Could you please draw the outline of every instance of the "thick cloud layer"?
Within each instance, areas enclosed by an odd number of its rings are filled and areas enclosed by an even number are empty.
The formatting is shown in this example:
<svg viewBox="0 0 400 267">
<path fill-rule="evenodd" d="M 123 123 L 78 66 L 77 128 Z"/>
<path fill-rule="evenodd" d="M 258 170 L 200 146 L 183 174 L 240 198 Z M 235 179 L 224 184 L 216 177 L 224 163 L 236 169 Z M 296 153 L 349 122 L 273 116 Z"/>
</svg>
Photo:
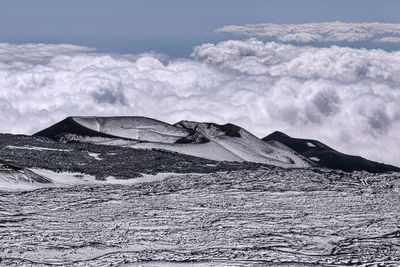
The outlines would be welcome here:
<svg viewBox="0 0 400 267">
<path fill-rule="evenodd" d="M 216 32 L 237 34 L 252 37 L 268 37 L 283 42 L 315 43 L 318 42 L 346 42 L 367 41 L 371 41 L 389 43 L 400 43 L 400 24 L 380 23 L 376 22 L 372 23 L 347 23 L 336 21 L 338 22 L 311 23 L 303 24 L 275 24 L 271 23 L 261 24 L 248 24 L 244 26 L 239 26 L 235 25 L 227 26 L 217 29 Z"/>
<path fill-rule="evenodd" d="M 27 45 L 17 46 L 6 44 L 0 45 L 0 132 L 32 133 L 71 115 L 140 115 L 152 117 L 172 123 L 183 119 L 221 123 L 230 122 L 243 126 L 260 137 L 264 136 L 275 130 L 281 130 L 293 136 L 319 139 L 344 152 L 361 155 L 379 161 L 400 165 L 400 76 L 400 52 L 386 52 L 382 50 L 353 49 L 333 46 L 329 48 L 300 47 L 275 43 L 264 43 L 254 39 L 243 41 L 228 41 L 215 44 L 204 44 L 195 48 L 191 59 L 176 59 L 157 54 L 127 55 L 123 56 L 90 52 L 89 48 L 60 45 Z"/>
</svg>

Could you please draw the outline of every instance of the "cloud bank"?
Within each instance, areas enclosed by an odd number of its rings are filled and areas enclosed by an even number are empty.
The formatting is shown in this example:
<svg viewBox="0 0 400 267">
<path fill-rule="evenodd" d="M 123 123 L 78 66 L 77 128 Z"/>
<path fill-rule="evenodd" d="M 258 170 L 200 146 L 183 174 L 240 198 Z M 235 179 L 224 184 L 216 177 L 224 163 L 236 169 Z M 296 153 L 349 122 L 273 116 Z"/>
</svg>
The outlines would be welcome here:
<svg viewBox="0 0 400 267">
<path fill-rule="evenodd" d="M 92 52 L 89 48 L 63 45 L 0 45 L 0 132 L 23 133 L 33 133 L 70 115 L 144 115 L 172 123 L 184 119 L 222 123 L 231 122 L 239 125 L 262 137 L 278 129 L 293 136 L 318 139 L 341 151 L 388 163 L 400 165 L 400 76 L 400 51 L 388 52 L 381 50 L 356 49 L 333 46 L 329 48 L 301 47 L 270 42 L 264 43 L 255 39 L 242 41 L 227 41 L 216 44 L 204 44 L 195 48 L 190 59 L 174 58 L 159 54 L 117 55 Z"/>
<path fill-rule="evenodd" d="M 277 41 L 286 42 L 311 43 L 324 42 L 334 43 L 339 42 L 373 41 L 383 43 L 400 43 L 400 24 L 380 23 L 376 22 L 372 23 L 347 23 L 336 21 L 338 22 L 311 23 L 303 24 L 275 24 L 271 23 L 261 24 L 248 24 L 244 26 L 230 25 L 215 30 L 215 32 L 236 34 L 251 37 L 266 37 L 271 38 Z"/>
</svg>

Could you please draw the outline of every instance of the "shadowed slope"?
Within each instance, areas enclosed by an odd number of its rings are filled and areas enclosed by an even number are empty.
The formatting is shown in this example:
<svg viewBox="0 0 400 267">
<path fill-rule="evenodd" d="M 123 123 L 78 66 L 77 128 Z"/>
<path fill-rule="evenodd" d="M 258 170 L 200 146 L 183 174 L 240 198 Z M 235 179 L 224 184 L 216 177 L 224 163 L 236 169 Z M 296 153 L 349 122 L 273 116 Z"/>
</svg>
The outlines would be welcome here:
<svg viewBox="0 0 400 267">
<path fill-rule="evenodd" d="M 335 150 L 316 140 L 307 139 L 293 138 L 279 131 L 276 131 L 271 134 L 263 138 L 262 140 L 269 143 L 275 141 L 279 142 L 294 150 L 298 153 L 312 160 L 317 166 L 341 170 L 348 172 L 355 171 L 362 171 L 362 170 L 374 173 L 379 173 L 393 171 L 399 172 L 400 168 L 394 166 L 376 162 L 365 159 L 361 157 L 344 154 Z"/>
</svg>

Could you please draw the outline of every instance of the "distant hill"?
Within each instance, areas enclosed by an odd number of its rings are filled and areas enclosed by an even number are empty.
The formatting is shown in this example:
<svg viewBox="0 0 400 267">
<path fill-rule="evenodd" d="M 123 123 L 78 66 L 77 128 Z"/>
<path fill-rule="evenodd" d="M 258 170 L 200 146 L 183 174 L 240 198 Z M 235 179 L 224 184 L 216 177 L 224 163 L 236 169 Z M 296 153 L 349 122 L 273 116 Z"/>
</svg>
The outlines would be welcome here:
<svg viewBox="0 0 400 267">
<path fill-rule="evenodd" d="M 261 139 L 267 143 L 274 142 L 280 142 L 305 157 L 313 161 L 317 166 L 349 172 L 356 171 L 362 171 L 362 170 L 374 173 L 380 173 L 394 171 L 399 173 L 400 168 L 394 166 L 376 162 L 357 156 L 349 155 L 339 152 L 324 144 L 316 140 L 308 139 L 293 138 L 279 131 L 276 131 L 271 134 Z"/>
</svg>

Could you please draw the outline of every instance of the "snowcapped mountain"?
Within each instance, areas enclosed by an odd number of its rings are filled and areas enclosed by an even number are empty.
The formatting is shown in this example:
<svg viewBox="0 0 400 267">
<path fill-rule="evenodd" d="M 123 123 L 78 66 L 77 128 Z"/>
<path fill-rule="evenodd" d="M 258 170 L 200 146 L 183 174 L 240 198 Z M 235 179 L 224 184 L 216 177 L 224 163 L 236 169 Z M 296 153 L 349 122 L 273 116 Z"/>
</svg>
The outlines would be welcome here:
<svg viewBox="0 0 400 267">
<path fill-rule="evenodd" d="M 220 125 L 213 123 L 206 123 L 182 121 L 172 125 L 153 119 L 142 117 L 69 117 L 64 120 L 46 129 L 35 134 L 35 136 L 43 136 L 58 140 L 81 141 L 99 144 L 117 145 L 141 149 L 160 149 L 203 158 L 220 161 L 230 161 L 263 163 L 275 166 L 286 167 L 307 167 L 311 166 L 308 160 L 291 149 L 280 145 L 273 145 L 266 143 L 242 128 L 232 124 Z"/>
<path fill-rule="evenodd" d="M 375 173 L 379 173 L 391 171 L 399 172 L 400 168 L 393 166 L 368 160 L 358 156 L 354 156 L 341 153 L 318 141 L 309 139 L 293 138 L 281 132 L 277 131 L 261 139 L 268 143 L 274 143 L 278 142 L 283 144 L 300 154 L 314 162 L 317 166 L 322 167 L 341 170 L 349 172 L 354 171 L 360 171 L 362 170 Z"/>
<path fill-rule="evenodd" d="M 319 167 L 349 171 L 360 171 L 377 172 L 400 171 L 397 167 L 370 161 L 360 157 L 343 154 L 315 140 L 293 138 L 280 132 L 275 132 L 261 139 L 255 136 L 246 130 L 234 124 L 221 125 L 207 122 L 181 121 L 173 125 L 150 118 L 134 116 L 126 117 L 69 117 L 33 135 L 47 137 L 55 140 L 68 142 L 73 141 L 104 145 L 110 145 L 140 149 L 158 149 L 216 161 L 237 162 L 248 162 L 259 163 L 288 168 L 296 168 Z"/>
</svg>

